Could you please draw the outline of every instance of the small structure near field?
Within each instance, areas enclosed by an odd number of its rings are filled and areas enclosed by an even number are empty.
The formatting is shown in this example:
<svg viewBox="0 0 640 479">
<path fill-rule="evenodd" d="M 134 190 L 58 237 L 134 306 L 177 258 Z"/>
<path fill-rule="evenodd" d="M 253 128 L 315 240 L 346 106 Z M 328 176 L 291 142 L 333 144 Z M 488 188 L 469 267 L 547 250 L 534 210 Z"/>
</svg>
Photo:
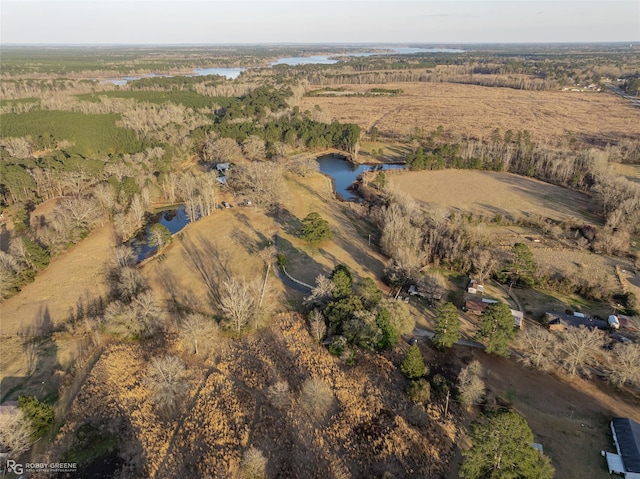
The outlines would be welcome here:
<svg viewBox="0 0 640 479">
<path fill-rule="evenodd" d="M 467 288 L 467 292 L 471 294 L 484 294 L 484 284 L 481 282 L 474 279 L 471 279 L 469 283 Z"/>
<path fill-rule="evenodd" d="M 640 424 L 629 418 L 614 418 L 611 422 L 611 428 L 613 435 L 613 440 L 618 454 L 615 454 L 604 451 L 600 452 L 607 460 L 608 469 L 610 474 L 618 474 L 628 479 L 640 479 Z"/>
<path fill-rule="evenodd" d="M 220 172 L 224 172 L 230 168 L 230 163 L 226 162 L 224 163 L 217 163 L 216 165 L 216 169 Z"/>
</svg>

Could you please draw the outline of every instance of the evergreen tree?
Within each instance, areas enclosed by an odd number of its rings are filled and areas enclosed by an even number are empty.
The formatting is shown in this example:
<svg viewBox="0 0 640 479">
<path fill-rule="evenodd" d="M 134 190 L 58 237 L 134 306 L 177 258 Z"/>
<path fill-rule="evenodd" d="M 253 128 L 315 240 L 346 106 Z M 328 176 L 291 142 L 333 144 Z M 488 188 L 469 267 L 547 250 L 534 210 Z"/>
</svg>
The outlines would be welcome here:
<svg viewBox="0 0 640 479">
<path fill-rule="evenodd" d="M 457 310 L 454 304 L 449 302 L 442 306 L 439 310 L 435 319 L 436 321 L 435 335 L 433 339 L 434 344 L 441 350 L 450 347 L 458 341 L 460 337 L 459 327 L 460 325 Z"/>
<path fill-rule="evenodd" d="M 346 265 L 340 264 L 335 267 L 330 276 L 330 278 L 335 287 L 333 291 L 334 298 L 344 298 L 350 296 L 353 291 L 353 280 L 352 275 L 349 269 Z"/>
<path fill-rule="evenodd" d="M 483 479 L 487 478 L 498 479 L 553 479 L 554 470 L 547 457 L 532 447 L 534 440 L 533 434 L 525 420 L 513 411 L 500 411 L 496 413 L 481 416 L 472 426 L 471 437 L 473 445 L 469 450 L 463 452 L 464 460 L 458 475 L 465 479 Z"/>
<path fill-rule="evenodd" d="M 148 244 L 153 247 L 157 247 L 159 251 L 166 244 L 172 242 L 172 237 L 170 232 L 168 228 L 160 223 L 155 223 L 149 230 Z"/>
<path fill-rule="evenodd" d="M 425 374 L 426 367 L 420 350 L 417 344 L 413 344 L 410 348 L 401 365 L 401 370 L 408 379 L 417 379 L 421 377 Z"/>
<path fill-rule="evenodd" d="M 54 410 L 52 406 L 40 401 L 34 396 L 20 396 L 18 399 L 18 406 L 24 413 L 25 417 L 29 419 L 32 431 L 31 438 L 35 440 L 43 436 L 51 427 L 54 421 Z"/>
<path fill-rule="evenodd" d="M 508 343 L 515 336 L 514 321 L 513 316 L 508 305 L 501 303 L 495 303 L 490 305 L 481 315 L 481 324 L 479 334 L 481 338 L 489 339 L 486 348 L 486 353 L 494 353 L 505 357 L 509 357 Z"/>
<path fill-rule="evenodd" d="M 360 298 L 367 309 L 372 309 L 380 303 L 382 296 L 382 292 L 378 288 L 374 281 L 370 278 L 364 278 L 361 282 L 357 284 L 355 290 L 355 294 Z"/>
<path fill-rule="evenodd" d="M 398 343 L 399 336 L 392 324 L 392 320 L 390 312 L 385 308 L 381 308 L 376 317 L 376 323 L 381 332 L 381 337 L 376 346 L 379 349 L 386 349 Z"/>
<path fill-rule="evenodd" d="M 515 257 L 506 264 L 506 268 L 511 277 L 511 283 L 510 287 L 520 281 L 524 282 L 525 284 L 530 285 L 533 279 L 532 277 L 535 271 L 535 262 L 533 254 L 527 245 L 520 243 L 516 243 L 512 248 L 512 252 Z"/>
<path fill-rule="evenodd" d="M 329 223 L 321 217 L 319 213 L 315 212 L 310 212 L 302 221 L 300 235 L 305 241 L 311 245 L 315 245 L 320 243 L 333 237 L 332 233 L 329 227 Z"/>
</svg>

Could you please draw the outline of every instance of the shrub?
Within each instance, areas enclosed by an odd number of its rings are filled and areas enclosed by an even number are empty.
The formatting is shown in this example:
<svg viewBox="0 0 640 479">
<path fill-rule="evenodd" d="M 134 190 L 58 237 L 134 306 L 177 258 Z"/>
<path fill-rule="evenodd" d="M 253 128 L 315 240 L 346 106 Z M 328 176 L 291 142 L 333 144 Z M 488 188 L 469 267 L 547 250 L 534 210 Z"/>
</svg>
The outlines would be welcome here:
<svg viewBox="0 0 640 479">
<path fill-rule="evenodd" d="M 430 385 L 426 379 L 422 378 L 411 382 L 407 390 L 407 393 L 412 400 L 416 403 L 421 403 L 423 404 L 430 401 L 431 391 Z"/>
</svg>

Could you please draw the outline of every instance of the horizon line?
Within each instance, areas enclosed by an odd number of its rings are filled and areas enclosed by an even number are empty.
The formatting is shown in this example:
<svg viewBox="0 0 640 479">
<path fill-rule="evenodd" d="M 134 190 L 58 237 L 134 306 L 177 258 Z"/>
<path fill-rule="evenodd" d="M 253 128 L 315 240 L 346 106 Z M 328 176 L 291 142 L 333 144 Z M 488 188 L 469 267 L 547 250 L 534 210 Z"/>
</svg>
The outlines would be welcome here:
<svg viewBox="0 0 640 479">
<path fill-rule="evenodd" d="M 634 43 L 640 43 L 640 40 L 613 40 L 609 41 L 497 41 L 485 42 L 481 41 L 473 42 L 432 42 L 410 41 L 384 42 L 363 41 L 355 42 L 227 42 L 223 43 L 205 42 L 160 42 L 138 43 L 100 42 L 73 43 L 67 42 L 0 42 L 0 47 L 12 46 L 251 46 L 255 47 L 266 46 L 352 46 L 374 45 L 376 46 L 399 45 L 442 46 L 477 45 L 610 45 L 614 44 L 634 46 Z"/>
</svg>

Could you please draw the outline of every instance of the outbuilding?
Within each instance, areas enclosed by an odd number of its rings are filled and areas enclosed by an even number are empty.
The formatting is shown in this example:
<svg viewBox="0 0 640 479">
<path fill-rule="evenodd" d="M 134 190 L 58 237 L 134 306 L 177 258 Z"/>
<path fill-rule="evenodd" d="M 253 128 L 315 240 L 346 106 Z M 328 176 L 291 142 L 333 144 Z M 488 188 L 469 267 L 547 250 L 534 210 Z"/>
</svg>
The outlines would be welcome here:
<svg viewBox="0 0 640 479">
<path fill-rule="evenodd" d="M 611 422 L 611 428 L 612 432 L 617 454 L 602 451 L 602 454 L 607 460 L 608 469 L 610 474 L 618 474 L 622 476 L 626 479 L 640 479 L 640 424 L 629 418 L 614 418 Z"/>
</svg>

